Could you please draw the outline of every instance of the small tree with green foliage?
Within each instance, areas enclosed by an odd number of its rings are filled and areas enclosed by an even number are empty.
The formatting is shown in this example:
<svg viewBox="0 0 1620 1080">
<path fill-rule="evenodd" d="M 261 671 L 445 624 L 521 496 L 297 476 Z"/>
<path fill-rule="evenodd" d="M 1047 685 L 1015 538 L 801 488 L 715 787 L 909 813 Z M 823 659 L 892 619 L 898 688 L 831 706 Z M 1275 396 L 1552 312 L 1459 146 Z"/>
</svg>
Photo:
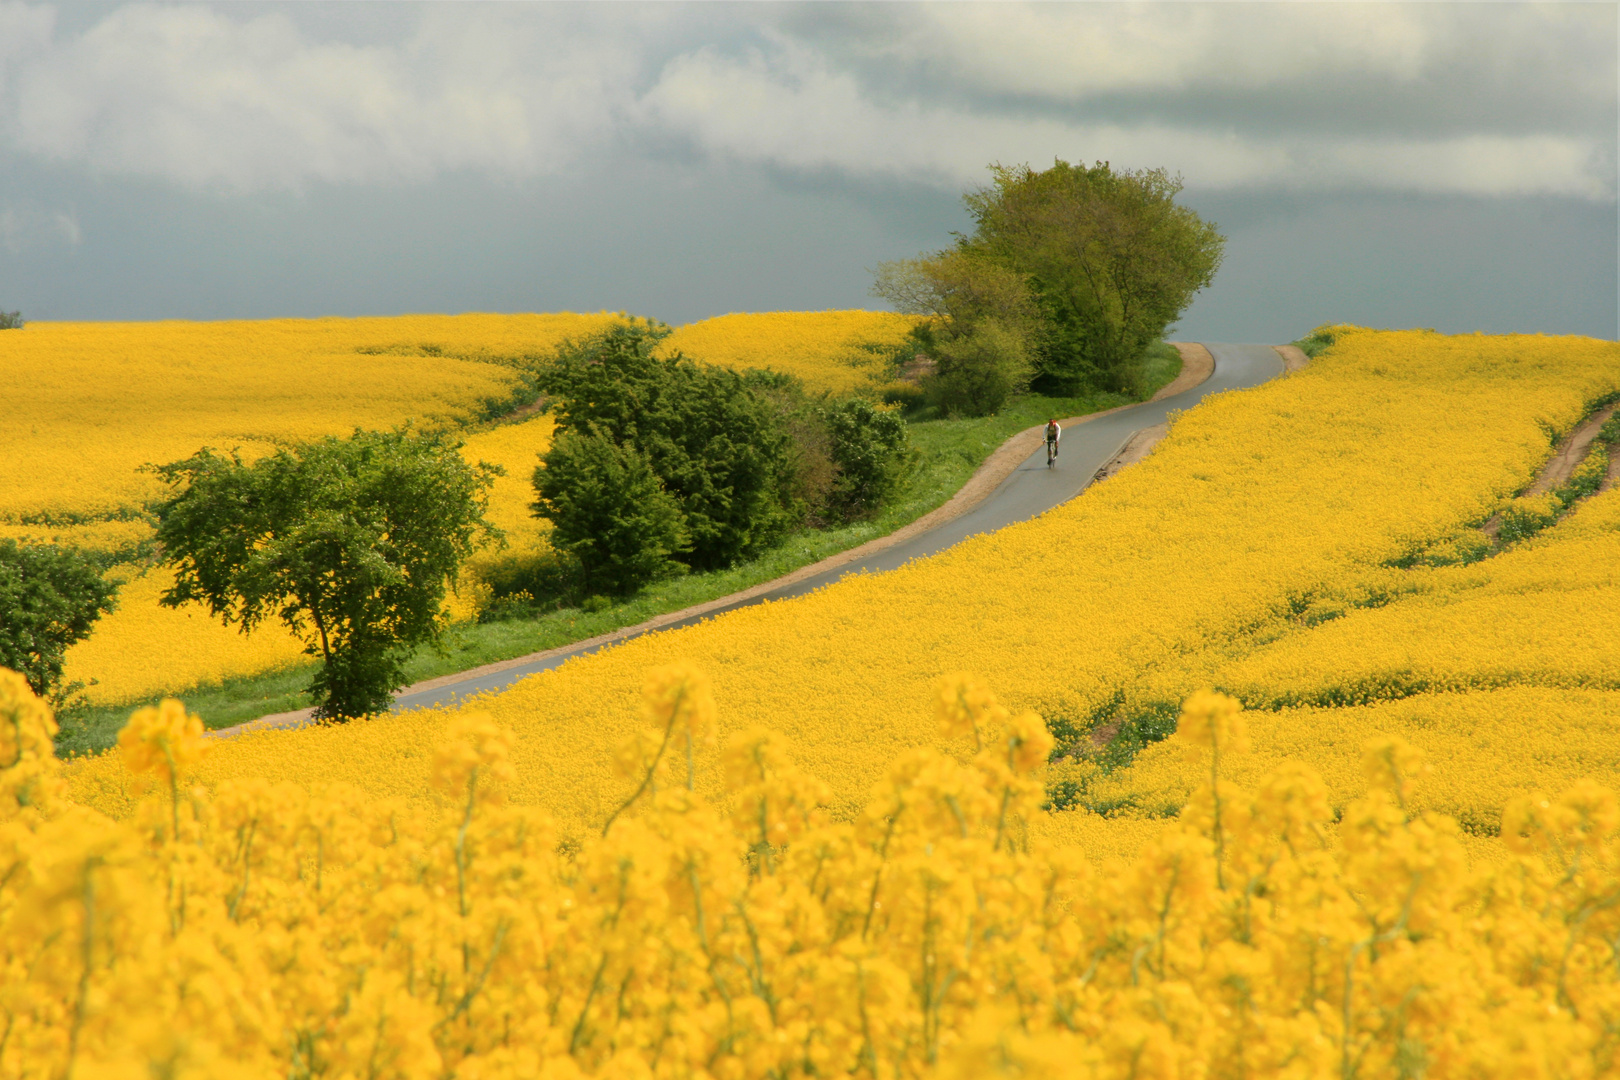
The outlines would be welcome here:
<svg viewBox="0 0 1620 1080">
<path fill-rule="evenodd" d="M 81 553 L 53 545 L 25 543 L 0 538 L 0 665 L 21 673 L 33 691 L 61 706 L 75 688 L 62 686 L 64 655 L 68 648 L 87 637 L 101 615 L 115 609 L 117 586 L 104 578 L 94 564 Z"/>
<path fill-rule="evenodd" d="M 466 464 L 454 443 L 404 431 L 356 433 L 282 450 L 253 464 L 208 450 L 154 469 L 176 490 L 158 509 L 157 538 L 177 580 L 160 600 L 166 607 L 201 601 L 216 616 L 247 631 L 276 615 L 323 663 L 310 688 L 322 719 L 347 719 L 387 710 L 394 690 L 405 684 L 403 661 L 417 645 L 439 641 L 446 590 L 478 540 L 502 535 L 483 517 L 496 466 Z"/>
<path fill-rule="evenodd" d="M 671 558 L 686 547 L 688 539 L 679 505 L 663 486 L 644 455 L 632 446 L 619 446 L 596 431 L 569 430 L 557 438 L 532 477 L 537 496 L 533 510 L 553 523 L 552 545 L 572 553 L 579 560 L 586 593 L 626 596 L 652 581 L 685 569 Z"/>
<path fill-rule="evenodd" d="M 939 341 L 933 353 L 937 369 L 922 381 L 929 400 L 945 415 L 972 417 L 990 415 L 999 410 L 1011 396 L 1029 386 L 1031 366 L 1027 337 L 1008 328 L 995 319 L 985 319 L 974 324 L 964 333 Z"/>
<path fill-rule="evenodd" d="M 935 361 L 939 369 L 926 388 L 930 401 L 945 413 L 978 417 L 996 412 L 1010 395 L 1028 387 L 1033 359 L 1041 347 L 1045 330 L 1040 310 L 1024 276 L 998 262 L 963 250 L 948 251 L 879 264 L 872 292 L 903 313 L 926 316 L 913 332 L 914 344 Z"/>
<path fill-rule="evenodd" d="M 20 311 L 6 312 L 0 311 L 0 330 L 9 329 L 21 329 L 25 324 Z"/>
<path fill-rule="evenodd" d="M 905 423 L 897 411 L 881 408 L 864 399 L 852 398 L 830 404 L 825 410 L 825 423 L 829 436 L 830 454 L 836 470 L 829 498 L 830 505 L 846 519 L 870 516 L 901 486 L 915 458 Z"/>
</svg>

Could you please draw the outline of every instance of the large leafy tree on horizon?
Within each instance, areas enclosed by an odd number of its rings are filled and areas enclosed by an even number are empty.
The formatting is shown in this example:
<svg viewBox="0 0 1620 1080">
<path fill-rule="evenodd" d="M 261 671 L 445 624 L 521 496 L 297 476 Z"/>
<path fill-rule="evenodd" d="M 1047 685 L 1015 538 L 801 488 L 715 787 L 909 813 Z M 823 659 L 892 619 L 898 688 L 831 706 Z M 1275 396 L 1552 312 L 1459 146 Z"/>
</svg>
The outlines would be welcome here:
<svg viewBox="0 0 1620 1080">
<path fill-rule="evenodd" d="M 992 166 L 992 183 L 964 196 L 976 229 L 960 245 L 1024 276 L 1045 319 L 1037 364 L 1041 377 L 1058 386 L 1096 385 L 1109 390 L 1134 391 L 1135 367 L 1147 348 L 1181 316 L 1196 294 L 1211 283 L 1222 259 L 1225 237 L 1190 209 L 1174 202 L 1183 184 L 1163 169 L 1115 170 L 1105 161 L 1089 167 L 1057 160 L 1049 170 L 1036 171 L 1027 166 Z"/>
<path fill-rule="evenodd" d="M 1072 392 L 1083 387 L 1136 393 L 1142 356 L 1211 281 L 1221 261 L 1225 241 L 1214 225 L 1175 201 L 1182 183 L 1164 170 L 1115 170 L 1105 161 L 1089 167 L 1057 160 L 1049 170 L 1037 171 L 1027 166 L 991 166 L 992 182 L 963 195 L 975 229 L 947 250 L 879 265 L 873 292 L 902 311 L 931 317 L 920 333 L 948 381 L 957 367 L 959 389 L 991 409 L 1032 365 L 1035 384 L 1049 391 Z"/>
</svg>

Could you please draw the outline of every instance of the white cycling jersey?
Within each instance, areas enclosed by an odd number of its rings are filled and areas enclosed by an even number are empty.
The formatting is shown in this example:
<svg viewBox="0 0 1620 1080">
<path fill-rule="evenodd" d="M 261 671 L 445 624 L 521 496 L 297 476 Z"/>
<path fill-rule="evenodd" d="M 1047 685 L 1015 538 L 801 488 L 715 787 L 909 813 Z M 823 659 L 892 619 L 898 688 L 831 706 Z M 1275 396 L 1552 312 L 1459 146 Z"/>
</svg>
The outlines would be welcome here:
<svg viewBox="0 0 1620 1080">
<path fill-rule="evenodd" d="M 1047 431 L 1046 437 L 1051 441 L 1055 443 L 1060 442 L 1062 429 L 1060 424 L 1054 422 Z"/>
</svg>

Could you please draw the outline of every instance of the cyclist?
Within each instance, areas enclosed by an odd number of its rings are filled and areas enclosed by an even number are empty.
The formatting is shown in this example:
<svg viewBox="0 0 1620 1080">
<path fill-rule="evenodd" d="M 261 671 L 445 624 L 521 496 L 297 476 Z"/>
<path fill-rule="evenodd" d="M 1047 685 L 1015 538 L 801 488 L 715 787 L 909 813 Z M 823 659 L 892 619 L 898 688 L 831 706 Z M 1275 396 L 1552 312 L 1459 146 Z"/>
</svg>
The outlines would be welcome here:
<svg viewBox="0 0 1620 1080">
<path fill-rule="evenodd" d="M 1054 418 L 1050 418 L 1045 428 L 1045 442 L 1047 450 L 1047 458 L 1049 468 L 1053 466 L 1054 461 L 1058 454 L 1059 443 L 1061 436 L 1061 427 Z"/>
</svg>

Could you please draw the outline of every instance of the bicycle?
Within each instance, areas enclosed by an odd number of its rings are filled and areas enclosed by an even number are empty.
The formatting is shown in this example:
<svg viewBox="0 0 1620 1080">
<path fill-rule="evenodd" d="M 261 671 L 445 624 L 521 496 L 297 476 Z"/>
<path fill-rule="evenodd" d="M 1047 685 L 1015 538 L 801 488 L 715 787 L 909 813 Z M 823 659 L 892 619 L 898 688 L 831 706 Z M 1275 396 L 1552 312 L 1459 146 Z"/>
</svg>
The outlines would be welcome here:
<svg viewBox="0 0 1620 1080">
<path fill-rule="evenodd" d="M 1047 465 L 1049 469 L 1054 468 L 1057 455 L 1057 440 L 1053 439 L 1046 440 L 1047 458 Z"/>
</svg>

